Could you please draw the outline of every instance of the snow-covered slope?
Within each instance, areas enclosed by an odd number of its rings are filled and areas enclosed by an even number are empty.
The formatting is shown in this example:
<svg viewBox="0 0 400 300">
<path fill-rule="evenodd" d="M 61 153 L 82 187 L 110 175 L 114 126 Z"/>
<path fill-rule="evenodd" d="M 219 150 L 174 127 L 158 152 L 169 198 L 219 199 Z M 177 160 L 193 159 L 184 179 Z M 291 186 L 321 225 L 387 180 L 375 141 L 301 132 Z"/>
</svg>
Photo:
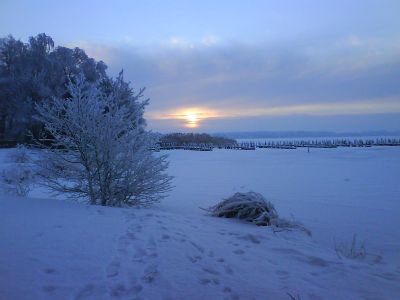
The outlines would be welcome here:
<svg viewBox="0 0 400 300">
<path fill-rule="evenodd" d="M 55 200 L 42 189 L 35 189 L 28 198 L 16 198 L 0 193 L 0 299 L 291 299 L 288 294 L 303 299 L 395 299 L 400 294 L 399 229 L 399 189 L 397 182 L 400 158 L 399 148 L 355 149 L 316 150 L 311 153 L 279 150 L 197 152 L 171 151 L 171 173 L 176 176 L 174 192 L 160 204 L 150 209 L 107 208 Z M 301 232 L 273 232 L 270 228 L 258 227 L 233 220 L 208 217 L 199 207 L 207 207 L 236 191 L 256 190 L 273 202 L 281 215 L 288 217 L 292 213 L 315 233 L 312 238 Z M 368 257 L 364 260 L 339 258 L 332 244 L 333 236 L 339 241 L 349 240 L 354 232 L 362 239 L 367 239 L 367 251 L 384 256 L 378 264 Z M 0 154 L 4 164 L 5 153 L 2 149 Z"/>
</svg>

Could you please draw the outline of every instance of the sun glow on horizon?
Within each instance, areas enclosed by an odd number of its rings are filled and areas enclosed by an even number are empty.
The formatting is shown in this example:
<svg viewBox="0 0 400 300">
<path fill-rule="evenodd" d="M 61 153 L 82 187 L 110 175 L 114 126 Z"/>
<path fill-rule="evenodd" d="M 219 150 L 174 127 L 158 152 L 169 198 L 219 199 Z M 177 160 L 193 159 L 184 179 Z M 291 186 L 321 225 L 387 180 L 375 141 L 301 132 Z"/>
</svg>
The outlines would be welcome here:
<svg viewBox="0 0 400 300">
<path fill-rule="evenodd" d="M 156 113 L 151 116 L 151 118 L 162 120 L 178 120 L 182 121 L 182 126 L 193 129 L 201 126 L 201 122 L 208 119 L 213 118 L 220 117 L 220 114 L 217 113 L 217 111 L 207 108 L 203 107 L 193 107 L 189 108 L 183 108 L 170 111 L 166 113 Z"/>
<path fill-rule="evenodd" d="M 312 103 L 300 105 L 272 106 L 248 107 L 233 107 L 221 109 L 212 109 L 205 107 L 179 108 L 164 112 L 154 112 L 150 115 L 150 119 L 161 120 L 176 120 L 181 122 L 181 126 L 192 129 L 201 127 L 203 122 L 212 119 L 252 118 L 257 117 L 292 116 L 298 115 L 319 116 L 342 115 L 356 115 L 367 114 L 390 113 L 400 113 L 400 103 L 397 98 L 384 98 L 364 101 L 355 101 L 343 103 L 338 102 L 330 103 Z"/>
</svg>

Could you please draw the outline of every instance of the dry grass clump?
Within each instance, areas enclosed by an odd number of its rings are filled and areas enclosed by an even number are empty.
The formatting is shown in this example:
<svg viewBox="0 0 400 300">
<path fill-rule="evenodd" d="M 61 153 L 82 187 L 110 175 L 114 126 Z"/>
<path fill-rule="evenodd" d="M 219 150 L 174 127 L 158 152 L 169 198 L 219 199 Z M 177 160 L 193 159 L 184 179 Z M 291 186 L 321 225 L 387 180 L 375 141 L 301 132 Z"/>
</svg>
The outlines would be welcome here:
<svg viewBox="0 0 400 300">
<path fill-rule="evenodd" d="M 383 260 L 381 255 L 374 254 L 367 252 L 366 247 L 366 241 L 359 242 L 357 239 L 357 235 L 354 233 L 351 242 L 344 242 L 338 243 L 334 239 L 334 248 L 339 258 L 358 259 L 362 260 L 367 259 L 372 263 L 379 263 Z"/>
<path fill-rule="evenodd" d="M 294 220 L 288 220 L 280 218 L 273 204 L 265 199 L 261 194 L 254 192 L 248 192 L 244 193 L 238 192 L 232 196 L 224 200 L 207 210 L 212 216 L 230 218 L 236 218 L 253 223 L 259 226 L 272 226 L 275 232 L 297 229 L 305 232 L 306 234 L 311 235 L 311 232 L 300 223 Z"/>
<path fill-rule="evenodd" d="M 261 226 L 268 226 L 272 225 L 274 219 L 278 219 L 278 215 L 272 203 L 266 200 L 261 194 L 253 192 L 242 193 L 238 192 L 209 209 L 210 214 L 215 217 L 236 218 L 241 219 L 255 224 Z"/>
<path fill-rule="evenodd" d="M 364 258 L 366 255 L 365 241 L 360 243 L 357 241 L 357 237 L 355 233 L 350 244 L 344 243 L 337 244 L 335 240 L 335 250 L 337 254 L 340 258 L 344 257 L 354 259 Z"/>
</svg>

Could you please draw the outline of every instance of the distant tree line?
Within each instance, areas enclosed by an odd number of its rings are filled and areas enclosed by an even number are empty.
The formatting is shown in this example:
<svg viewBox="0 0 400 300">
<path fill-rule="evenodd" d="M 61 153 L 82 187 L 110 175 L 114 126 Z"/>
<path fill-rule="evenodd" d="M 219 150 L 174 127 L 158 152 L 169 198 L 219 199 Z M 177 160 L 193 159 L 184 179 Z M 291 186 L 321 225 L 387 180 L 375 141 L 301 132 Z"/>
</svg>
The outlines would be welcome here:
<svg viewBox="0 0 400 300">
<path fill-rule="evenodd" d="M 163 143 L 169 143 L 173 144 L 177 146 L 181 146 L 187 144 L 211 144 L 215 146 L 220 146 L 236 144 L 236 140 L 217 136 L 212 136 L 208 134 L 204 133 L 173 133 L 171 134 L 167 134 L 161 137 L 160 142 Z"/>
<path fill-rule="evenodd" d="M 28 131 L 37 134 L 44 126 L 34 118 L 35 112 L 35 105 L 45 102 L 51 102 L 53 98 L 68 98 L 68 93 L 66 87 L 69 79 L 82 73 L 88 82 L 100 82 L 105 89 L 113 83 L 106 73 L 107 66 L 104 62 L 91 59 L 81 48 L 54 47 L 54 42 L 51 37 L 43 33 L 30 38 L 27 44 L 10 36 L 0 39 L 0 140 L 16 140 L 21 143 L 28 139 Z"/>
</svg>

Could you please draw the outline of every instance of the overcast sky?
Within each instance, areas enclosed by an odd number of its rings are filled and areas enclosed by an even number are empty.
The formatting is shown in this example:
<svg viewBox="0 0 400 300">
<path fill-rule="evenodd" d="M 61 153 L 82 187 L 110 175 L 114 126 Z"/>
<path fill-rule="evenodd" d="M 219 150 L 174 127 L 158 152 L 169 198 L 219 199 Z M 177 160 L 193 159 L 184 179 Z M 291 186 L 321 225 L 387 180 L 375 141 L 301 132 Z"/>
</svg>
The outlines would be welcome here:
<svg viewBox="0 0 400 300">
<path fill-rule="evenodd" d="M 136 87 L 147 86 L 146 95 L 152 99 L 146 113 L 150 129 L 158 131 L 207 131 L 304 130 L 360 131 L 365 130 L 400 130 L 400 1 L 366 1 L 315 1 L 300 0 L 260 1 L 144 1 L 32 1 L 0 0 L 0 36 L 11 34 L 25 41 L 31 36 L 43 32 L 51 36 L 57 45 L 83 48 L 91 56 L 106 63 L 114 76 L 123 67 L 127 79 Z"/>
</svg>

